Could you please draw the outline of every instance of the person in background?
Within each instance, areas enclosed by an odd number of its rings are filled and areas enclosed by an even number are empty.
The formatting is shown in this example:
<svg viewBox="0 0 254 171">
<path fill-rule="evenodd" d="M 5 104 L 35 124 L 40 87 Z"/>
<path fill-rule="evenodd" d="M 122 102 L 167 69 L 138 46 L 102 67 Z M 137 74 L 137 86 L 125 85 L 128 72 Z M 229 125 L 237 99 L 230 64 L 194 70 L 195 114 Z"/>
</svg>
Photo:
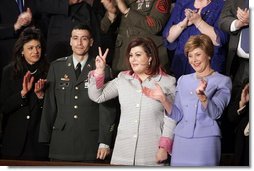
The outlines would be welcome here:
<svg viewBox="0 0 254 171">
<path fill-rule="evenodd" d="M 14 60 L 8 66 L 4 67 L 1 85 L 1 103 L 2 107 L 1 110 L 3 114 L 3 130 L 2 151 L 1 158 L 4 159 L 27 160 L 48 160 L 48 146 L 38 142 L 39 130 L 44 96 L 44 92 L 46 80 L 46 76 L 48 71 L 49 65 L 47 62 L 45 55 L 45 44 L 43 36 L 39 29 L 28 27 L 21 34 L 14 46 Z"/>
<path fill-rule="evenodd" d="M 101 28 L 103 32 L 108 32 L 113 25 L 117 24 L 117 36 L 115 44 L 114 54 L 112 64 L 112 69 L 115 76 L 120 72 L 129 69 L 124 57 L 128 45 L 131 40 L 136 37 L 150 37 L 155 43 L 158 49 L 160 61 L 161 65 L 166 69 L 168 68 L 168 58 L 167 49 L 163 46 L 163 42 L 161 32 L 169 17 L 170 13 L 171 1 L 165 0 L 111 0 L 102 0 L 103 5 L 107 11 L 104 17 L 101 21 Z"/>
<path fill-rule="evenodd" d="M 71 56 L 60 58 L 51 63 L 50 69 L 47 77 L 48 87 L 46 91 L 40 128 L 39 142 L 48 143 L 50 148 L 49 151 L 49 158 L 53 161 L 65 161 L 88 162 L 102 162 L 110 152 L 110 146 L 112 138 L 112 133 L 114 129 L 115 109 L 111 103 L 98 104 L 90 100 L 88 96 L 88 72 L 94 69 L 94 57 L 90 55 L 89 51 L 93 44 L 93 38 L 91 30 L 87 25 L 77 24 L 72 30 L 70 41 L 70 45 L 73 51 Z M 110 79 L 110 73 L 108 69 L 106 78 Z"/>
<path fill-rule="evenodd" d="M 231 89 L 232 86 L 230 78 L 215 71 L 211 68 L 211 60 L 214 51 L 213 41 L 207 36 L 203 34 L 199 35 L 191 36 L 187 42 L 186 42 L 184 50 L 190 64 L 195 71 L 195 73 L 184 75 L 179 78 L 177 83 L 175 99 L 173 103 L 168 101 L 159 85 L 157 85 L 154 89 L 143 87 L 145 95 L 161 102 L 165 108 L 169 117 L 175 120 L 177 123 L 174 133 L 174 140 L 171 158 L 171 166 L 215 166 L 219 165 L 221 153 L 221 133 L 217 121 L 221 116 L 230 99 Z"/>
<path fill-rule="evenodd" d="M 183 1 L 181 0 L 177 0 L 174 7 L 169 20 L 166 25 L 163 31 L 163 36 L 165 45 L 173 55 L 172 63 L 170 69 L 174 75 L 177 79 L 181 76 L 185 74 L 189 74 L 195 72 L 195 71 L 188 62 L 188 60 L 184 53 L 184 46 L 187 41 L 191 35 L 205 34 L 210 37 L 213 43 L 214 49 L 214 55 L 211 61 L 211 68 L 218 72 L 224 73 L 225 65 L 225 60 L 226 44 L 228 39 L 227 34 L 218 28 L 218 20 L 225 1 L 223 0 L 187 0 Z"/>
<path fill-rule="evenodd" d="M 96 58 L 96 69 L 91 72 L 90 74 L 88 90 L 89 96 L 93 101 L 100 103 L 107 101 L 118 96 L 121 109 L 120 119 L 111 161 L 111 164 L 116 165 L 156 166 L 164 166 L 168 157 L 171 152 L 171 148 L 173 136 L 172 130 L 175 126 L 175 122 L 169 118 L 165 116 L 164 109 L 162 105 L 155 100 L 143 96 L 142 90 L 142 86 L 153 87 L 157 84 L 161 86 L 166 97 L 169 101 L 173 101 L 175 90 L 175 78 L 166 74 L 162 69 L 159 60 L 157 48 L 155 44 L 151 39 L 145 38 L 135 38 L 129 43 L 125 56 L 130 66 L 131 70 L 124 71 L 119 73 L 118 77 L 105 84 L 104 83 L 106 60 L 108 50 L 103 55 L 101 49 L 99 49 L 99 54 Z"/>
<path fill-rule="evenodd" d="M 20 12 L 17 2 L 14 0 L 1 0 L 0 3 L 0 79 L 1 81 L 2 71 L 3 67 L 10 63 L 12 56 L 12 52 L 14 45 L 22 30 L 32 22 L 32 13 L 29 7 L 26 11 L 21 10 Z"/>
<path fill-rule="evenodd" d="M 42 34 L 46 35 L 47 27 L 47 19 L 46 15 L 44 15 L 38 12 L 37 9 L 34 4 L 35 0 L 1 0 L 0 3 L 0 84 L 1 86 L 2 75 L 2 71 L 4 66 L 8 65 L 11 61 L 12 57 L 12 52 L 14 45 L 20 34 L 26 27 L 35 26 L 35 27 L 40 29 L 42 33 Z M 0 139 L 1 137 L 1 119 L 2 115 L 0 112 Z"/>
<path fill-rule="evenodd" d="M 73 27 L 78 24 L 84 24 L 89 26 L 93 31 L 94 37 L 93 37 L 95 41 L 90 53 L 92 53 L 93 47 L 97 52 L 97 46 L 99 46 L 101 41 L 100 32 L 100 25 L 96 15 L 92 8 L 90 4 L 89 4 L 83 0 L 45 0 L 41 1 L 37 0 L 35 5 L 41 8 L 38 10 L 42 13 L 46 13 L 50 16 L 48 29 L 47 40 L 47 51 L 46 51 L 49 62 L 53 61 L 64 56 L 68 56 L 72 54 L 72 50 L 69 45 L 69 39 L 71 36 L 71 32 Z"/>
<path fill-rule="evenodd" d="M 235 136 L 234 145 L 234 157 L 232 165 L 237 166 L 249 166 L 249 131 L 250 127 L 249 122 L 249 109 L 250 91 L 250 87 L 249 80 L 247 77 L 243 82 L 242 88 L 240 90 L 237 94 L 235 99 L 231 99 L 231 100 L 228 107 L 228 113 L 227 113 L 229 120 L 234 126 L 235 130 L 234 132 Z"/>
<path fill-rule="evenodd" d="M 219 28 L 229 34 L 228 50 L 226 64 L 226 74 L 231 77 L 233 83 L 232 94 L 231 99 L 234 101 L 237 97 L 238 93 L 242 90 L 243 81 L 249 77 L 249 45 L 250 47 L 249 39 L 250 35 L 249 34 L 249 19 L 250 15 L 249 8 L 249 0 L 227 0 L 222 10 L 218 23 Z M 223 151 L 227 153 L 234 152 L 234 145 L 235 135 L 233 131 L 235 128 L 234 126 L 228 117 L 224 117 L 222 120 L 223 146 Z M 226 111 L 227 115 L 223 116 L 232 115 L 231 111 Z"/>
</svg>

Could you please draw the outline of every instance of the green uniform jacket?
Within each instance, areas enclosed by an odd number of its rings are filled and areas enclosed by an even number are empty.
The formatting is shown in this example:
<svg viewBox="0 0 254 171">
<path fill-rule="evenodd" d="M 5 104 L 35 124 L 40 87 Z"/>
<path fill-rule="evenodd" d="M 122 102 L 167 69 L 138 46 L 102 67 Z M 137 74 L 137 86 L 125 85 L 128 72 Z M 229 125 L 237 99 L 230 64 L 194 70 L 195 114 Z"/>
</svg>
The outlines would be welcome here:
<svg viewBox="0 0 254 171">
<path fill-rule="evenodd" d="M 154 41 L 158 48 L 161 65 L 164 66 L 169 63 L 168 56 L 166 48 L 163 46 L 163 42 L 161 34 L 161 31 L 169 18 L 171 2 L 168 0 L 125 0 L 126 5 L 130 8 L 129 12 L 127 16 L 122 15 L 120 24 L 118 30 L 118 34 L 115 46 L 115 54 L 114 54 L 112 67 L 113 71 L 117 73 L 124 70 L 128 69 L 127 61 L 125 57 L 126 49 L 130 41 L 135 37 L 149 37 Z M 105 33 L 109 30 L 111 23 L 107 16 L 107 13 L 101 21 L 101 28 Z M 147 22 L 151 20 L 153 22 Z"/>
<path fill-rule="evenodd" d="M 94 58 L 89 57 L 77 81 L 74 70 L 72 56 L 61 58 L 51 63 L 50 69 L 47 77 L 48 85 L 46 92 L 41 121 L 39 138 L 39 142 L 49 143 L 50 147 L 49 158 L 68 161 L 95 161 L 99 144 L 102 143 L 109 145 L 111 144 L 112 134 L 114 127 L 115 113 L 115 109 L 112 104 L 109 105 L 110 101 L 103 104 L 98 104 L 90 100 L 88 96 L 88 72 L 95 69 L 94 63 Z"/>
</svg>

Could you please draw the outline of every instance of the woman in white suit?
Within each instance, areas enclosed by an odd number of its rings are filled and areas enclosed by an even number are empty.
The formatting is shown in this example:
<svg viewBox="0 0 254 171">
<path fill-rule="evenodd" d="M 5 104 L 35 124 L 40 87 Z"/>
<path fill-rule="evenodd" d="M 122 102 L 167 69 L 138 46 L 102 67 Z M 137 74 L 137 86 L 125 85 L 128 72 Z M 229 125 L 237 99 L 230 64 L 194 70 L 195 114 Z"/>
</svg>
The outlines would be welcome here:
<svg viewBox="0 0 254 171">
<path fill-rule="evenodd" d="M 122 165 L 135 165 L 158 166 L 166 164 L 166 162 L 169 153 L 171 153 L 171 149 L 173 134 L 172 130 L 175 126 L 175 122 L 171 119 L 165 116 L 163 105 L 158 101 L 145 96 L 142 91 L 143 86 L 153 88 L 157 83 L 161 86 L 164 93 L 169 101 L 173 101 L 175 92 L 175 78 L 168 75 L 161 69 L 157 49 L 155 44 L 151 39 L 141 38 L 135 38 L 129 43 L 126 54 L 126 58 L 131 69 L 130 70 L 119 73 L 118 77 L 104 85 L 104 70 L 106 63 L 105 63 L 108 50 L 103 54 L 99 48 L 99 55 L 96 59 L 96 69 L 90 73 L 89 89 L 88 87 L 89 97 L 94 101 L 100 103 L 116 97 L 118 96 L 121 107 L 121 112 L 119 125 L 112 157 L 111 164 Z"/>
</svg>

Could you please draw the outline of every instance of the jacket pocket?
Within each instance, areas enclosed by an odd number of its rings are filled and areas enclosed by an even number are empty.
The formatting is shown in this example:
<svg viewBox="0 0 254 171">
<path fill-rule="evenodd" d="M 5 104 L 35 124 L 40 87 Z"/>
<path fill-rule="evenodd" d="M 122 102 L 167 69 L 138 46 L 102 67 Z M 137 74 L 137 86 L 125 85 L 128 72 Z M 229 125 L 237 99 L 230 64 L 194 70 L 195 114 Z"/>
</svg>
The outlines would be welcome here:
<svg viewBox="0 0 254 171">
<path fill-rule="evenodd" d="M 65 127 L 66 123 L 67 122 L 60 118 L 57 118 L 54 124 L 53 129 L 53 130 L 58 131 L 63 131 Z"/>
</svg>

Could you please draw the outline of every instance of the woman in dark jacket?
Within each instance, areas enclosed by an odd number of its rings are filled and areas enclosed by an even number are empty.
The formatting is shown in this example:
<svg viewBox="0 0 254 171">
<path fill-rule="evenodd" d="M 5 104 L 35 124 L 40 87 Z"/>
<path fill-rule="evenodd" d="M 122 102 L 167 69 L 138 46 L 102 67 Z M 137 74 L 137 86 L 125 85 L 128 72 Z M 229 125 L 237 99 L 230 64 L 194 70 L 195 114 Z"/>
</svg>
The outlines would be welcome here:
<svg viewBox="0 0 254 171">
<path fill-rule="evenodd" d="M 47 160 L 48 156 L 48 148 L 46 145 L 38 143 L 38 137 L 39 125 L 41 117 L 42 107 L 46 80 L 45 80 L 47 73 L 49 67 L 44 54 L 45 52 L 45 43 L 40 30 L 33 28 L 26 28 L 21 34 L 15 44 L 13 54 L 14 59 L 12 63 L 8 65 L 3 69 L 3 73 L 1 85 L 1 101 L 3 117 L 3 121 L 2 124 L 3 128 L 2 151 L 2 158 L 7 159 L 34 160 Z"/>
</svg>

